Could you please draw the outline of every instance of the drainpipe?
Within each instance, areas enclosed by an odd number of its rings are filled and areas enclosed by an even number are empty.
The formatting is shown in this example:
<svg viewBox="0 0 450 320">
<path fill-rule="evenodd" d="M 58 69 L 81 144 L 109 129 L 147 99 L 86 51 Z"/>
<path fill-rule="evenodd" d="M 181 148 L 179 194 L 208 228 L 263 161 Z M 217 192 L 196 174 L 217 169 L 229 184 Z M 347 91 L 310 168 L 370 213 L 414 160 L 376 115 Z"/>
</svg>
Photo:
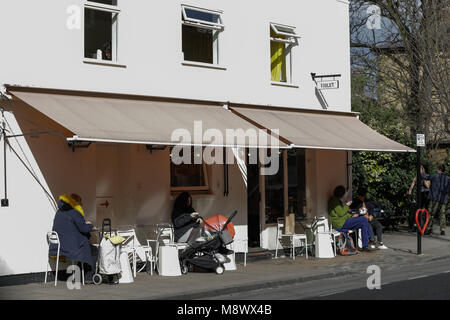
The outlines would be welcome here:
<svg viewBox="0 0 450 320">
<path fill-rule="evenodd" d="M 6 134 L 6 125 L 4 111 L 2 108 L 2 135 L 3 137 L 4 155 L 4 199 L 1 200 L 1 206 L 3 207 L 7 207 L 9 206 L 9 202 L 7 196 L 7 172 L 6 153 L 7 144 L 6 139 L 7 139 Z"/>
</svg>

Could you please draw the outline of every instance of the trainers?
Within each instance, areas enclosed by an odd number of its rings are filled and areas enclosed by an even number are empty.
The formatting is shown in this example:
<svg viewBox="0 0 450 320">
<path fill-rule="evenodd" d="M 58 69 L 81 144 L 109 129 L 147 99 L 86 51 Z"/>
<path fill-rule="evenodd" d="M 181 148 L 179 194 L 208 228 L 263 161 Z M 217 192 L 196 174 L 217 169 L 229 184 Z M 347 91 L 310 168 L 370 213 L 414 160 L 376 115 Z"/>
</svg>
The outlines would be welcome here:
<svg viewBox="0 0 450 320">
<path fill-rule="evenodd" d="M 378 244 L 378 249 L 388 249 L 388 247 L 381 243 L 382 244 Z"/>
<path fill-rule="evenodd" d="M 376 250 L 371 247 L 373 246 L 366 246 L 368 247 L 363 247 L 361 251 L 366 251 L 367 252 L 374 251 Z"/>
</svg>

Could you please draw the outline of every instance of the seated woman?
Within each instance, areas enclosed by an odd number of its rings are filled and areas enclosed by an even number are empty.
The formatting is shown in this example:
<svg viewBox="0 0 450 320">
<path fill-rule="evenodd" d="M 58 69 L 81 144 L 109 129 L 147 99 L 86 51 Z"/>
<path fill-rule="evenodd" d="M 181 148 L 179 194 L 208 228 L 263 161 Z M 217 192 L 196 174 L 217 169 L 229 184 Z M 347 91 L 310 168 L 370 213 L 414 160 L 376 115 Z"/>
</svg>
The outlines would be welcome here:
<svg viewBox="0 0 450 320">
<path fill-rule="evenodd" d="M 192 231 L 195 227 L 199 226 L 202 221 L 198 214 L 192 206 L 192 198 L 189 193 L 183 191 L 176 199 L 174 204 L 174 208 L 172 212 L 172 222 L 174 226 L 174 242 L 186 242 L 188 239 Z"/>
<path fill-rule="evenodd" d="M 345 229 L 350 230 L 357 229 L 361 229 L 361 233 L 363 248 L 363 250 L 369 250 L 369 240 L 372 241 L 374 240 L 374 236 L 371 228 L 369 222 L 373 217 L 368 214 L 367 210 L 359 214 L 351 215 L 349 206 L 353 202 L 349 201 L 344 205 L 341 199 L 345 193 L 345 189 L 343 186 L 339 186 L 334 189 L 333 195 L 328 204 L 329 213 L 332 223 L 333 229 Z"/>
<path fill-rule="evenodd" d="M 94 228 L 91 222 L 84 220 L 84 212 L 82 206 L 82 200 L 80 196 L 75 193 L 70 195 L 64 195 L 60 196 L 58 206 L 59 210 L 55 214 L 53 225 L 53 231 L 57 231 L 60 242 L 60 256 L 66 257 L 67 259 L 85 263 L 89 266 L 86 275 L 86 283 L 92 283 L 92 276 L 94 275 L 97 255 L 96 248 L 90 245 L 89 240 L 90 233 Z M 57 256 L 57 244 L 51 244 L 49 250 L 50 256 Z"/>
<path fill-rule="evenodd" d="M 333 194 L 332 198 L 328 201 L 328 210 L 330 218 L 332 223 L 332 227 L 335 229 L 342 228 L 346 220 L 351 217 L 349 205 L 350 206 L 352 202 L 350 201 L 345 204 L 343 204 L 342 198 L 346 192 L 344 186 L 340 185 L 335 188 Z"/>
</svg>

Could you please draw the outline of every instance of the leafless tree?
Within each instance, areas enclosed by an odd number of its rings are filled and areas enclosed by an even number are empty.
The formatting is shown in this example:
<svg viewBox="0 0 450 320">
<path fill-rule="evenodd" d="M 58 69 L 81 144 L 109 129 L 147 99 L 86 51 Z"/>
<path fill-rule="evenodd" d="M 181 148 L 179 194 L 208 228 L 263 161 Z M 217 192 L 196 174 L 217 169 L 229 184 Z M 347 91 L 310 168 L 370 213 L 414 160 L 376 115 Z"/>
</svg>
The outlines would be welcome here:
<svg viewBox="0 0 450 320">
<path fill-rule="evenodd" d="M 370 74 L 373 78 L 374 93 L 380 106 L 391 106 L 397 107 L 410 131 L 412 138 L 417 133 L 425 133 L 430 146 L 435 148 L 441 142 L 450 141 L 449 66 L 450 59 L 449 36 L 449 0 L 352 0 L 351 5 L 351 39 L 353 66 Z"/>
</svg>

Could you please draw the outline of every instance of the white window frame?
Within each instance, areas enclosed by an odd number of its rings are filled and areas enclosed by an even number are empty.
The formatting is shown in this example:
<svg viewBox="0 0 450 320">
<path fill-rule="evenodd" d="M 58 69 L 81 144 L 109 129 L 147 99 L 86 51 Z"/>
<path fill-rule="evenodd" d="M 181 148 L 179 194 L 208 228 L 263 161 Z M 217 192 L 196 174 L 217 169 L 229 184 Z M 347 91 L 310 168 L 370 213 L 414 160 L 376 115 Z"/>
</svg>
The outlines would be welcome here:
<svg viewBox="0 0 450 320">
<path fill-rule="evenodd" d="M 105 4 L 89 1 L 85 1 L 84 5 L 83 16 L 86 9 L 108 12 L 112 14 L 116 14 L 115 26 L 112 26 L 111 54 L 111 61 L 107 60 L 100 59 L 88 58 L 84 57 L 84 51 L 85 41 L 84 36 L 85 32 L 83 32 L 83 56 L 85 62 L 91 62 L 95 63 L 96 62 L 104 64 L 113 64 L 118 63 L 119 59 L 118 58 L 118 45 L 119 23 L 119 18 L 121 11 L 118 5 L 116 6 Z M 85 23 L 83 20 L 83 28 L 85 27 Z"/>
<path fill-rule="evenodd" d="M 285 52 L 286 72 L 286 82 L 278 81 L 270 81 L 274 85 L 285 85 L 289 86 L 298 87 L 299 86 L 293 84 L 293 66 L 292 51 L 293 47 L 298 45 L 298 39 L 301 37 L 295 33 L 295 27 L 293 26 L 270 22 L 270 27 L 274 32 L 277 35 L 285 37 L 286 38 L 270 37 L 270 41 L 278 42 L 286 44 Z M 281 28 L 290 29 L 292 32 L 292 34 L 278 30 Z"/>
<path fill-rule="evenodd" d="M 295 33 L 295 27 L 271 22 L 270 25 L 271 29 L 273 30 L 276 35 L 284 36 L 287 38 L 277 38 L 271 37 L 272 42 L 273 41 L 280 42 L 291 44 L 297 44 L 297 40 L 301 37 Z M 293 32 L 291 33 L 284 32 L 279 30 L 279 28 L 281 28 L 289 29 Z"/>
<path fill-rule="evenodd" d="M 222 16 L 223 12 L 218 10 L 213 10 L 200 8 L 187 5 L 181 5 L 182 7 L 182 23 L 186 25 L 198 27 L 203 28 L 223 31 L 225 27 L 223 23 Z M 188 9 L 205 13 L 213 14 L 214 15 L 218 15 L 220 23 L 215 23 L 207 21 L 191 18 L 188 17 L 186 13 L 185 9 Z"/>
<path fill-rule="evenodd" d="M 182 4 L 182 25 L 185 25 L 204 29 L 213 30 L 213 62 L 212 64 L 195 61 L 185 60 L 183 54 L 183 64 L 187 65 L 206 66 L 219 66 L 219 42 L 220 34 L 225 28 L 222 17 L 223 11 L 217 10 L 213 10 L 196 7 Z M 220 23 L 215 23 L 207 21 L 190 18 L 187 15 L 185 9 L 189 9 L 205 13 L 213 14 L 219 16 Z M 223 67 L 220 68 L 224 69 Z"/>
</svg>

